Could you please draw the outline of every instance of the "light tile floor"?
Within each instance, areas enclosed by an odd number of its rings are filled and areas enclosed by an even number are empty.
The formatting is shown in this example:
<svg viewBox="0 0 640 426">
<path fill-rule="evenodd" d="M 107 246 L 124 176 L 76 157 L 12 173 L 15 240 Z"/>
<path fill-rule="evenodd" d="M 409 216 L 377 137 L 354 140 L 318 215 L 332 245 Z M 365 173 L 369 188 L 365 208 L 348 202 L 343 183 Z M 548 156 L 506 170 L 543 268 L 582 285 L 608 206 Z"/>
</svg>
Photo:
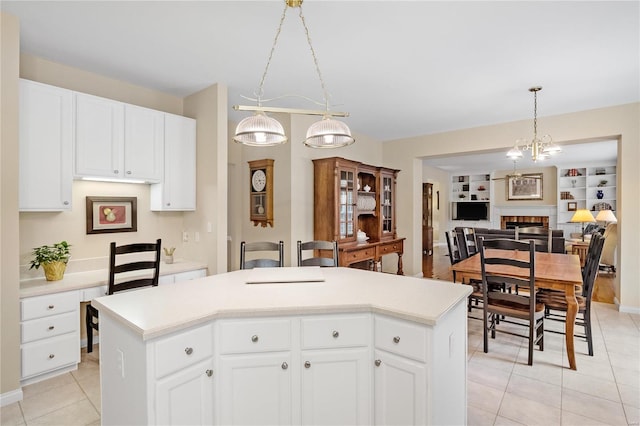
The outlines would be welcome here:
<svg viewBox="0 0 640 426">
<path fill-rule="evenodd" d="M 468 360 L 468 424 L 473 425 L 640 425 L 640 315 L 618 313 L 612 304 L 593 303 L 594 357 L 587 356 L 586 342 L 576 339 L 577 371 L 569 370 L 564 347 L 564 335 L 545 333 L 545 350 L 534 352 L 534 366 L 526 365 L 527 343 L 525 339 L 503 334 L 499 334 L 489 342 L 489 353 L 483 353 L 481 321 L 469 319 Z M 25 387 L 23 401 L 1 408 L 1 425 L 100 425 L 100 400 L 98 350 L 91 354 L 82 353 L 82 361 L 77 371 Z M 546 329 L 561 329 L 564 324 L 546 321 Z"/>
</svg>

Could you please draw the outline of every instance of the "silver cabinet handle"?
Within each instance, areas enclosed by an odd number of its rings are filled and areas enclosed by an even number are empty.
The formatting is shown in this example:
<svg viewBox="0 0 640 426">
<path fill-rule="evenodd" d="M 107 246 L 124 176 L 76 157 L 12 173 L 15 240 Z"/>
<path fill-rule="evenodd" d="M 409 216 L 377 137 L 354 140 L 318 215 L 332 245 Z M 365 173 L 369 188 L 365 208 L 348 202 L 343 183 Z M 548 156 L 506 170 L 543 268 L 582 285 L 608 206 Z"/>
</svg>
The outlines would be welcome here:
<svg viewBox="0 0 640 426">
<path fill-rule="evenodd" d="M 54 305 L 48 305 L 48 309 L 54 309 Z"/>
<path fill-rule="evenodd" d="M 171 206 L 171 203 L 169 202 L 166 203 L 167 206 Z"/>
<path fill-rule="evenodd" d="M 49 325 L 48 330 L 52 330 L 56 327 L 53 326 L 50 326 Z"/>
<path fill-rule="evenodd" d="M 56 356 L 54 354 L 50 354 L 49 357 L 49 359 L 52 359 Z"/>
<path fill-rule="evenodd" d="M 69 205 L 69 201 L 64 201 L 63 204 L 65 205 Z"/>
<path fill-rule="evenodd" d="M 311 367 L 311 363 L 309 361 L 305 361 L 304 366 L 305 368 L 309 368 Z"/>
<path fill-rule="evenodd" d="M 126 172 L 128 175 L 131 175 L 132 173 L 130 170 Z"/>
<path fill-rule="evenodd" d="M 115 173 L 113 174 L 119 174 L 119 170 L 117 169 L 116 168 L 113 172 Z"/>
<path fill-rule="evenodd" d="M 393 342 L 397 344 L 398 343 L 400 342 L 400 338 L 399 336 L 395 336 L 393 339 Z"/>
<path fill-rule="evenodd" d="M 379 367 L 381 365 L 382 361 L 380 359 L 376 359 L 375 362 L 374 361 L 376 367 Z"/>
<path fill-rule="evenodd" d="M 332 334 L 332 335 L 334 338 L 338 338 L 339 336 L 339 332 L 335 330 L 334 330 Z"/>
<path fill-rule="evenodd" d="M 251 338 L 251 341 L 254 343 L 258 342 L 259 338 L 257 335 L 253 335 Z"/>
<path fill-rule="evenodd" d="M 193 348 L 189 347 L 187 347 L 186 349 L 185 347 L 185 352 L 187 355 L 191 355 L 193 352 Z"/>
<path fill-rule="evenodd" d="M 288 364 L 285 362 L 283 362 L 281 366 L 282 369 L 284 370 L 288 369 Z"/>
<path fill-rule="evenodd" d="M 209 369 L 207 371 L 206 369 L 206 374 L 208 377 L 212 377 L 213 373 L 213 370 Z"/>
</svg>

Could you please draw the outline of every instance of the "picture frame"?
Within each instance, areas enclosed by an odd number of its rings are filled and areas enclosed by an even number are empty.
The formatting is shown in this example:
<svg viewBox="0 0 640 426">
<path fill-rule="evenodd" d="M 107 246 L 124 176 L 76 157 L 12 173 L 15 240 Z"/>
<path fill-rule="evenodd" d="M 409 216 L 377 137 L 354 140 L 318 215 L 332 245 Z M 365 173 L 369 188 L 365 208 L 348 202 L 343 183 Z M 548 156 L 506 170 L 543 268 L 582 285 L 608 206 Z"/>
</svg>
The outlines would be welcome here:
<svg viewBox="0 0 640 426">
<path fill-rule="evenodd" d="M 86 196 L 86 234 L 92 234 L 126 232 L 137 232 L 137 197 L 117 197 L 95 196 Z"/>
<path fill-rule="evenodd" d="M 577 209 L 577 202 L 568 202 L 567 205 L 567 211 L 576 211 Z"/>
<path fill-rule="evenodd" d="M 543 200 L 543 173 L 534 173 L 532 174 L 524 174 L 520 176 L 508 176 L 507 193 L 507 200 Z"/>
</svg>

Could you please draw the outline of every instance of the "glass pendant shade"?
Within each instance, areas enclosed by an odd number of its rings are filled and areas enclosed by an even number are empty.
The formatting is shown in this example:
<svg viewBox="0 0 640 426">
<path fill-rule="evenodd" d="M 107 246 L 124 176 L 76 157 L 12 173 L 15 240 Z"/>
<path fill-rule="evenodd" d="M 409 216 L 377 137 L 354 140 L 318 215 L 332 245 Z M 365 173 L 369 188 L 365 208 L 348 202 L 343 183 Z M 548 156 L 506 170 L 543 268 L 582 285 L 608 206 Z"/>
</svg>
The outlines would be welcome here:
<svg viewBox="0 0 640 426">
<path fill-rule="evenodd" d="M 507 153 L 507 157 L 515 161 L 520 159 L 524 156 L 523 155 L 522 151 L 519 149 L 517 145 L 510 149 Z"/>
<path fill-rule="evenodd" d="M 253 115 L 244 119 L 237 125 L 235 135 L 233 139 L 236 142 L 252 146 L 271 146 L 286 143 L 288 139 L 284 133 L 284 127 L 275 119 L 267 116 L 262 112 L 257 112 Z"/>
<path fill-rule="evenodd" d="M 306 137 L 304 144 L 309 147 L 316 148 L 333 148 L 346 146 L 355 142 L 355 139 L 351 135 L 349 127 L 343 122 L 325 116 L 323 119 L 312 124 L 307 131 Z"/>
</svg>

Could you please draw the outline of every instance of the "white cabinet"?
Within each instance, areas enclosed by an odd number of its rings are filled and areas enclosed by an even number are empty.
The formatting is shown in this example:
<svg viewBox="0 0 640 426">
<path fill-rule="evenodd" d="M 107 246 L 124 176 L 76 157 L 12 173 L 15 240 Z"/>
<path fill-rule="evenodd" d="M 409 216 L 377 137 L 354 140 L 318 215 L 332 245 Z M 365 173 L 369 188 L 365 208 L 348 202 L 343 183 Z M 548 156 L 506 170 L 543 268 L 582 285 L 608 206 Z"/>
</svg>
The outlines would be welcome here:
<svg viewBox="0 0 640 426">
<path fill-rule="evenodd" d="M 79 309 L 80 303 L 78 291 L 68 292 L 25 298 L 20 301 L 21 311 L 21 383 L 25 385 L 75 368 L 80 360 L 79 333 Z"/>
<path fill-rule="evenodd" d="M 70 210 L 72 206 L 72 166 L 73 124 L 72 91 L 21 79 L 19 85 L 19 207 L 19 211 L 59 211 Z"/>
<path fill-rule="evenodd" d="M 182 272 L 174 274 L 166 275 L 161 275 L 159 278 L 159 285 L 163 285 L 170 284 L 201 278 L 206 276 L 206 269 L 200 269 L 198 270 Z"/>
<path fill-rule="evenodd" d="M 616 185 L 617 179 L 615 163 L 607 164 L 594 164 L 562 168 L 558 168 L 557 185 L 558 189 L 557 212 L 557 227 L 568 232 L 580 232 L 581 224 L 569 222 L 576 209 L 589 209 L 595 217 L 600 210 L 612 209 L 615 213 L 617 206 L 617 189 Z"/>
<path fill-rule="evenodd" d="M 426 378 L 426 369 L 425 364 L 385 352 L 376 350 L 375 355 L 375 369 L 374 376 L 375 386 L 374 393 L 375 425 L 419 425 L 426 424 L 426 403 L 427 399 Z"/>
<path fill-rule="evenodd" d="M 164 113 L 157 111 L 85 94 L 75 93 L 76 109 L 75 136 L 75 176 L 80 177 L 141 180 L 147 182 L 160 182 L 163 164 L 164 122 Z"/>
<path fill-rule="evenodd" d="M 194 119 L 171 114 L 165 114 L 164 129 L 164 166 L 162 179 L 160 183 L 151 185 L 150 206 L 152 211 L 186 211 L 195 210 L 196 204 L 196 123 Z"/>
</svg>

